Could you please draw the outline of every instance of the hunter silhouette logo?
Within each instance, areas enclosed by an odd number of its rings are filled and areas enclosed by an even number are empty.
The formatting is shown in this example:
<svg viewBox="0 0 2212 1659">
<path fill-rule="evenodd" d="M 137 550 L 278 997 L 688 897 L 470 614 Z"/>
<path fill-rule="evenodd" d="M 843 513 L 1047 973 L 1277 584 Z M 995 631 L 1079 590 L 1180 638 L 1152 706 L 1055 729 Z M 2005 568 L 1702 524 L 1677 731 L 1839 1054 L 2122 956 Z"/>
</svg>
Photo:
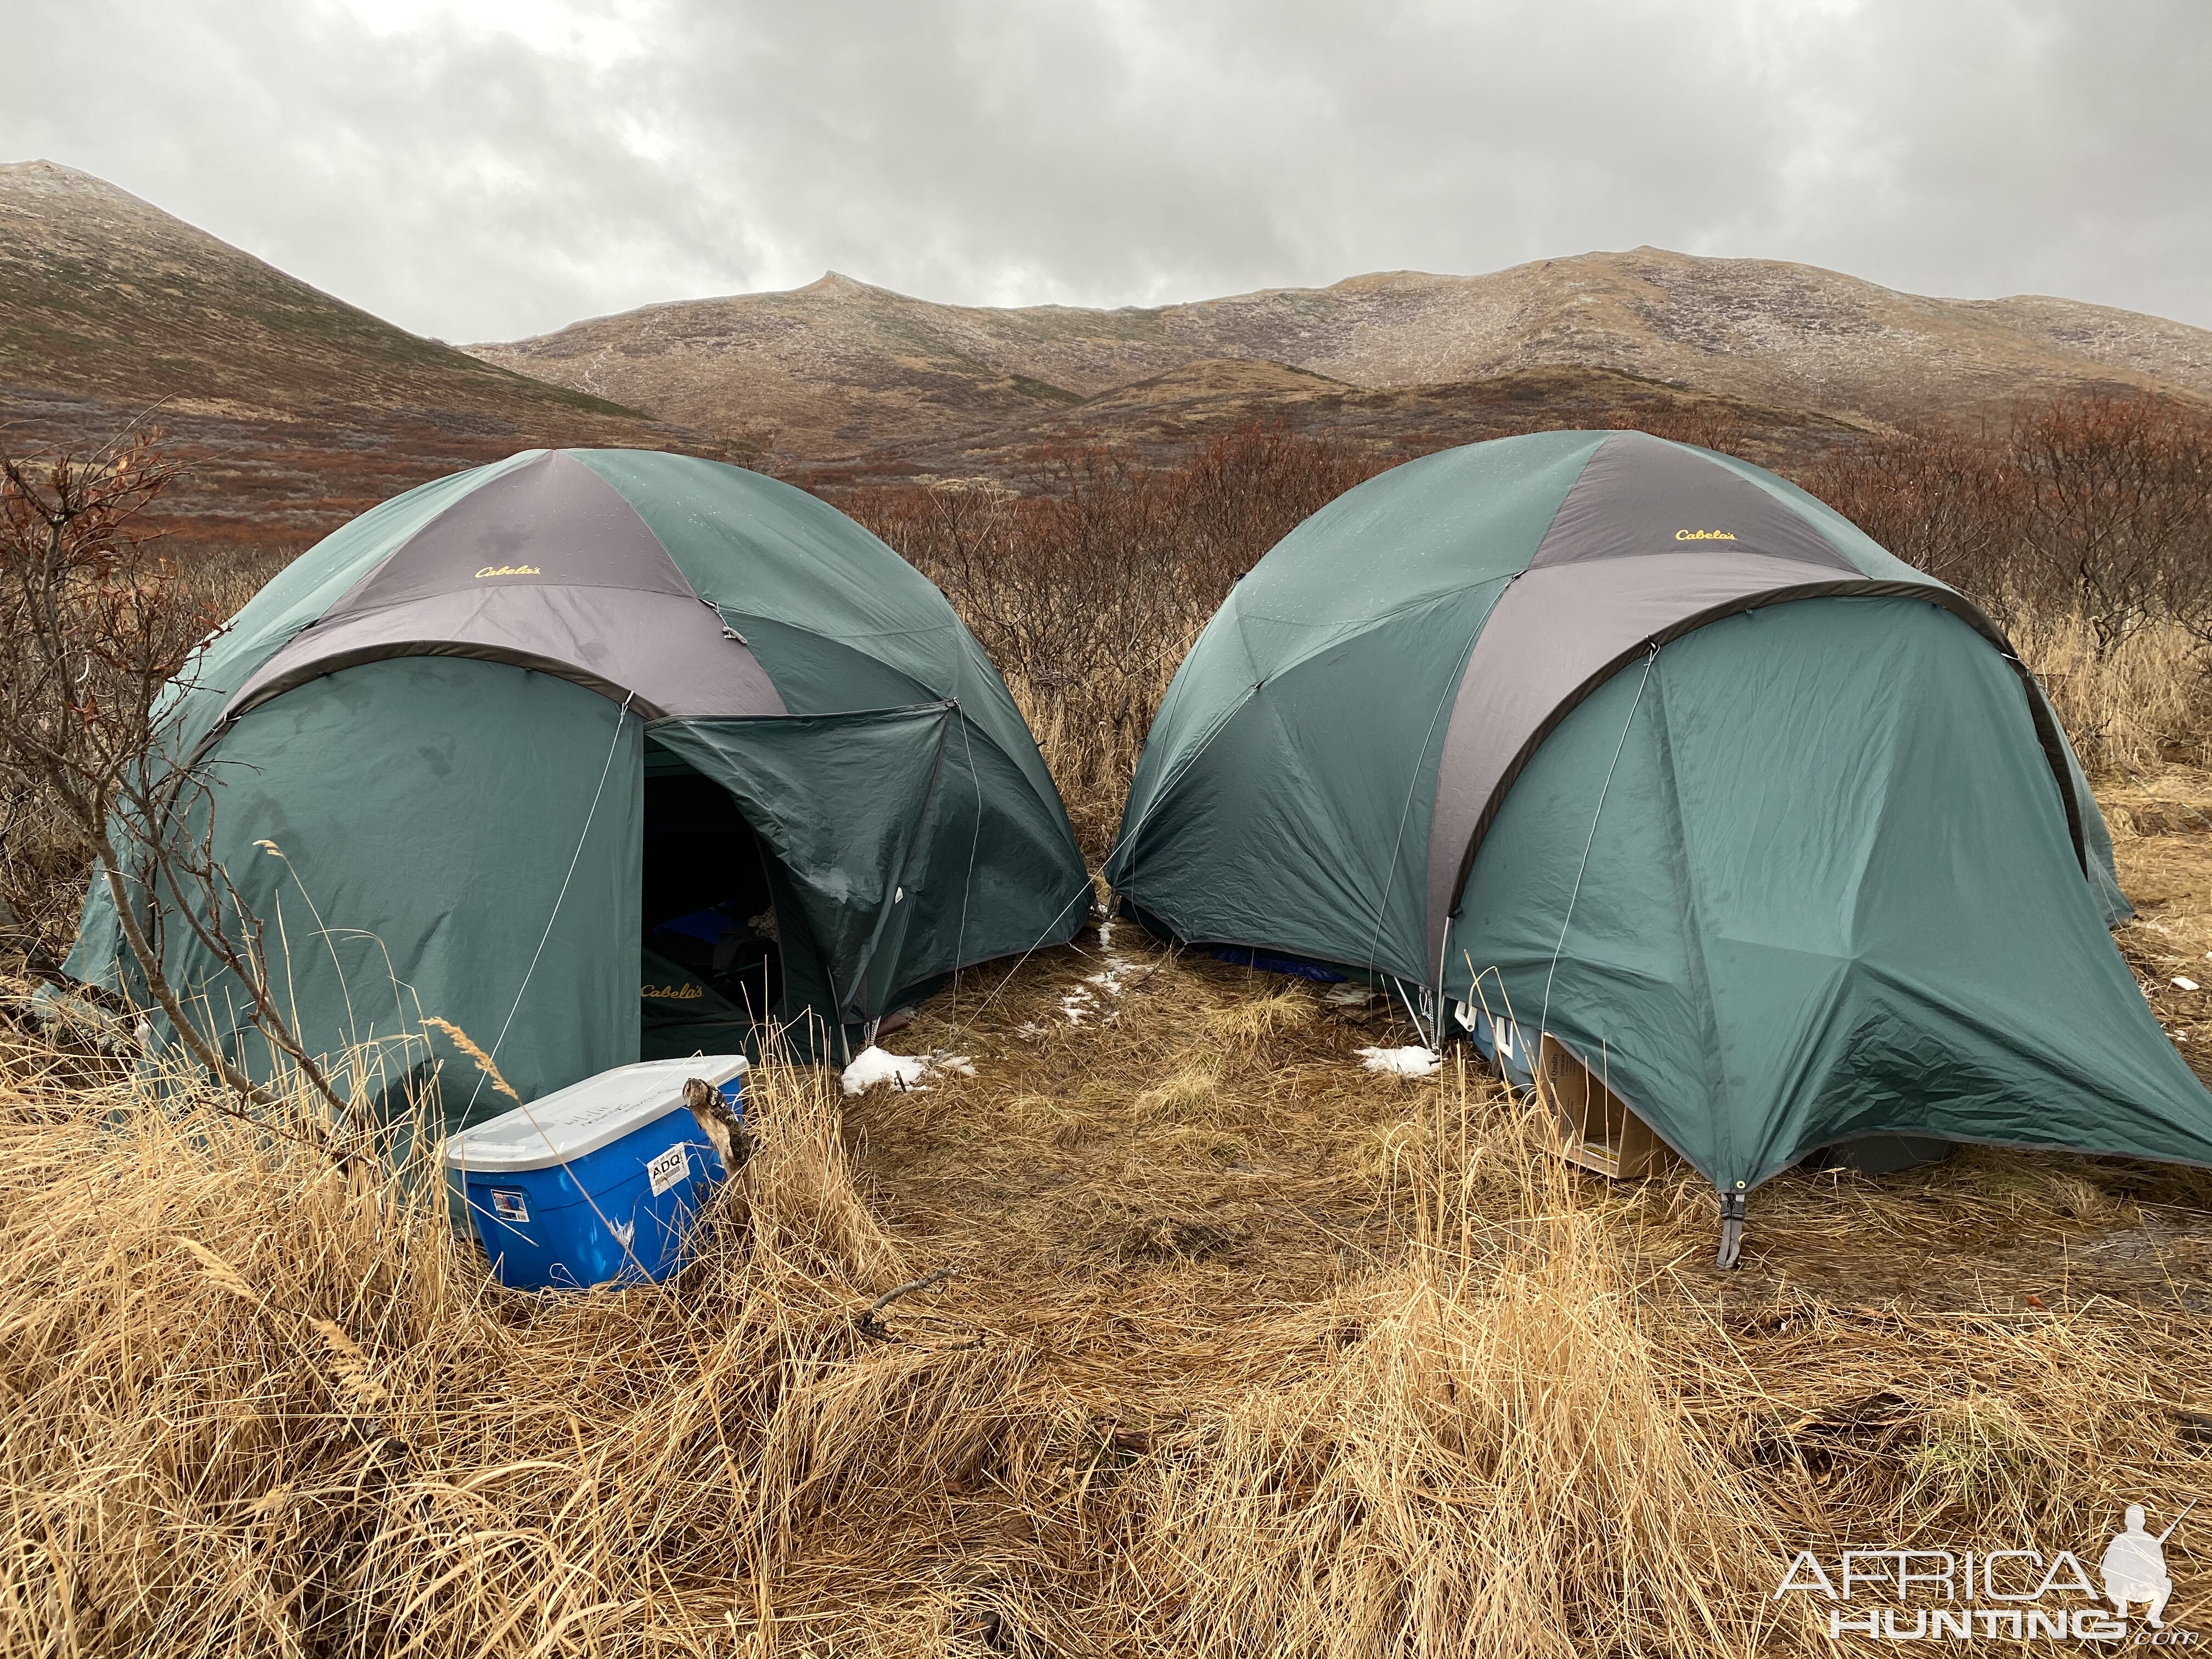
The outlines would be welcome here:
<svg viewBox="0 0 2212 1659">
<path fill-rule="evenodd" d="M 2106 1599 L 2112 1602 L 2119 1617 L 2124 1619 L 2132 1602 L 2146 1603 L 2145 1621 L 2154 1630 L 2164 1629 L 2162 1615 L 2173 1588 L 2165 1565 L 2163 1545 L 2197 1500 L 2193 1498 L 2166 1530 L 2153 1537 L 2145 1530 L 2146 1511 L 2142 1505 L 2130 1505 L 2124 1512 L 2124 1528 L 2107 1546 L 2099 1565 Z"/>
<path fill-rule="evenodd" d="M 2130 1609 L 2141 1606 L 2143 1620 L 2130 1646 L 2194 1648 L 2197 1632 L 2166 1628 L 2163 1616 L 2174 1589 L 2163 1548 L 2197 1502 L 2193 1498 L 2160 1534 L 2148 1532 L 2145 1506 L 2130 1505 L 2097 1564 L 2101 1592 L 2075 1552 L 2064 1549 L 2048 1558 L 2039 1550 L 1850 1549 L 1826 1562 L 1814 1551 L 1797 1553 L 1772 1596 L 1778 1601 L 1794 1591 L 1813 1594 L 1830 1602 L 1826 1623 L 1831 1641 L 1854 1633 L 1891 1642 L 2050 1639 L 2113 1643 L 2130 1641 Z"/>
</svg>

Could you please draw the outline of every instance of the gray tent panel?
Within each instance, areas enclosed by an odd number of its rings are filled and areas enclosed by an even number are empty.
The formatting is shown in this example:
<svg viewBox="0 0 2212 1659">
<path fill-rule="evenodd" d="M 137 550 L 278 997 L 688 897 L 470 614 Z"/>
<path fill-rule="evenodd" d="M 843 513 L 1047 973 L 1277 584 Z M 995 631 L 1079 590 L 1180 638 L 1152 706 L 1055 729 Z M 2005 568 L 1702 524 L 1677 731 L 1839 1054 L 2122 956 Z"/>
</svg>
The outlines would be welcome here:
<svg viewBox="0 0 2212 1659">
<path fill-rule="evenodd" d="M 447 655 L 502 661 L 561 676 L 635 706 L 647 718 L 780 715 L 786 707 L 750 649 L 694 592 L 665 549 L 629 502 L 599 475 L 566 453 L 550 452 L 496 474 L 422 523 L 247 680 L 225 707 L 226 720 L 318 676 L 366 662 L 409 655 Z"/>
<path fill-rule="evenodd" d="M 507 662 L 565 678 L 636 708 L 647 718 L 772 715 L 785 713 L 783 702 L 747 645 L 729 635 L 717 614 L 694 597 L 596 586 L 489 584 L 474 591 L 447 592 L 328 620 L 302 631 L 240 689 L 225 712 L 228 719 L 313 678 L 367 661 L 410 655 L 459 656 Z"/>
<path fill-rule="evenodd" d="M 1710 544 L 1735 553 L 1826 568 L 1854 577 L 1863 574 L 1812 525 L 1771 493 L 1698 453 L 1634 433 L 1623 433 L 1607 440 L 1593 453 L 1565 497 L 1529 564 L 1530 569 L 1577 562 L 1679 554 Z M 1633 503 L 1632 514 L 1622 513 L 1623 503 Z"/>
<path fill-rule="evenodd" d="M 493 585 L 527 585 L 632 589 L 688 599 L 696 597 L 669 553 L 623 497 L 582 462 L 562 452 L 550 452 L 491 479 L 424 525 L 323 615 L 325 623 L 388 605 Z"/>
</svg>

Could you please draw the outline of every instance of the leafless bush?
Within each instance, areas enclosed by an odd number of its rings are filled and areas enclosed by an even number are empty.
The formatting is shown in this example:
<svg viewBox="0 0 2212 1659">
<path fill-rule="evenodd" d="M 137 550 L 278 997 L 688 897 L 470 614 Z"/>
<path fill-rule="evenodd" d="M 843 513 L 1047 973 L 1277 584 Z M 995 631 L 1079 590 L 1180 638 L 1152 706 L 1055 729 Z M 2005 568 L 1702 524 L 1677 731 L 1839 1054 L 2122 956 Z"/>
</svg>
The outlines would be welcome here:
<svg viewBox="0 0 2212 1659">
<path fill-rule="evenodd" d="M 2022 409 L 2004 434 L 1980 439 L 1945 433 L 1896 434 L 1831 455 L 1799 480 L 1901 557 L 1962 589 L 2005 626 L 2053 696 L 2086 763 L 2095 768 L 2147 765 L 2165 754 L 2197 753 L 2212 647 L 2212 419 L 2166 399 L 2086 395 Z"/>
<path fill-rule="evenodd" d="M 167 564 L 134 532 L 136 520 L 173 482 L 175 472 L 143 439 L 88 465 L 61 457 L 0 460 L 0 839 L 11 882 L 32 926 L 24 939 L 38 968 L 51 972 L 49 896 L 57 886 L 73 899 L 76 874 L 93 862 L 106 825 L 106 811 L 135 754 L 143 753 L 148 708 L 208 629 L 209 619 L 182 597 Z"/>
<path fill-rule="evenodd" d="M 1748 459 L 1759 447 L 1757 431 L 1735 410 L 1722 404 L 1695 405 L 1668 410 L 1617 411 L 1597 423 L 1605 429 L 1642 431 L 1663 439 Z"/>
<path fill-rule="evenodd" d="M 1896 556 L 1970 595 L 2008 625 L 2021 608 L 2013 566 L 2021 538 L 2021 506 L 2015 471 L 2002 444 L 1949 432 L 1884 435 L 1861 447 L 1832 451 L 1798 480 Z"/>
<path fill-rule="evenodd" d="M 2107 660 L 2141 629 L 2160 619 L 2180 622 L 2201 637 L 2212 638 L 2212 514 L 2206 495 L 2212 484 L 2212 424 L 2162 398 L 2091 397 L 2062 400 L 2026 414 L 2014 426 L 2010 446 L 2021 501 L 2020 559 L 2021 586 L 2034 599 L 2063 605 L 2089 628 L 2100 660 Z"/>
<path fill-rule="evenodd" d="M 49 817 L 49 837 L 81 848 L 112 903 L 137 983 L 183 1048 L 246 1108 L 288 1114 L 295 1080 L 351 1131 L 364 1127 L 292 1033 L 262 952 L 259 922 L 244 906 L 213 849 L 214 795 L 196 756 L 180 750 L 176 709 L 191 684 L 191 665 L 216 618 L 142 532 L 141 517 L 179 475 L 150 436 L 140 434 L 84 457 L 0 458 L 0 785 L 8 790 L 9 821 Z M 166 970 L 169 928 L 180 928 L 230 975 L 246 1000 L 246 1016 L 295 1074 L 272 1088 L 249 1077 L 215 1039 Z M 55 966 L 33 951 L 33 970 L 52 973 Z"/>
<path fill-rule="evenodd" d="M 1302 520 L 1387 464 L 1344 446 L 1300 436 L 1279 425 L 1242 427 L 1199 448 L 1179 466 L 1148 470 L 1106 448 L 1073 448 L 1042 455 L 1022 491 L 980 482 L 859 495 L 841 504 L 939 584 L 991 654 L 1030 718 L 1091 855 L 1103 856 L 1153 713 L 1183 654 L 1239 575 Z"/>
</svg>

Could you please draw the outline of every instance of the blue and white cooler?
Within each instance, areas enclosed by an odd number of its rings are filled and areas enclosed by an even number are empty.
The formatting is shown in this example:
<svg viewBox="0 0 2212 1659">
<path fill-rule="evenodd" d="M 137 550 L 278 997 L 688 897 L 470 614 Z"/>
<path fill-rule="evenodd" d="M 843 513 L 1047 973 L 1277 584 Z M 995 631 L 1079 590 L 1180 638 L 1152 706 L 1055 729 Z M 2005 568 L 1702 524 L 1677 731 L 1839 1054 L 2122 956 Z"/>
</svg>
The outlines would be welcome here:
<svg viewBox="0 0 2212 1659">
<path fill-rule="evenodd" d="M 514 1289 L 579 1288 L 611 1282 L 659 1281 L 682 1265 L 689 1223 L 727 1171 L 684 1100 L 684 1084 L 695 1077 L 715 1085 L 733 1112 L 742 1117 L 744 1056 L 720 1055 L 644 1062 L 602 1073 L 466 1130 L 447 1140 L 445 1160 L 465 1200 L 467 1218 L 502 1284 Z"/>
</svg>

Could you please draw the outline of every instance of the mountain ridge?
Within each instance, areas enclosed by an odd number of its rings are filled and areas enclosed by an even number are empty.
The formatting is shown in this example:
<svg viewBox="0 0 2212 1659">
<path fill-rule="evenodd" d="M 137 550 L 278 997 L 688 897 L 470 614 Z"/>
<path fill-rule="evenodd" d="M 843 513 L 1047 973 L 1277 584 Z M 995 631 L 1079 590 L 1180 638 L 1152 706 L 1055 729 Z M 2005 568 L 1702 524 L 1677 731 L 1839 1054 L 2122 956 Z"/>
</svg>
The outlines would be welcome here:
<svg viewBox="0 0 2212 1659">
<path fill-rule="evenodd" d="M 0 428 L 46 446 L 89 447 L 137 420 L 158 427 L 189 472 L 163 505 L 173 534 L 229 546 L 299 547 L 401 489 L 530 447 L 565 444 L 667 447 L 727 455 L 732 447 L 605 400 L 494 366 L 444 343 L 414 335 L 294 277 L 96 176 L 43 160 L 0 165 Z"/>
<path fill-rule="evenodd" d="M 409 332 L 287 274 L 92 174 L 45 161 L 0 165 L 0 225 L 15 234 L 0 236 L 0 376 L 36 366 L 39 349 L 66 358 L 82 391 L 147 398 L 176 391 L 178 360 L 143 353 L 140 336 L 149 315 L 214 321 L 232 353 L 192 366 L 197 394 L 219 394 L 246 369 L 258 370 L 250 385 L 266 388 L 269 369 L 255 358 L 280 357 L 306 392 L 318 398 L 385 406 L 428 389 L 427 381 L 443 376 L 526 408 L 550 406 L 632 419 L 638 412 L 567 389 L 501 370 L 468 353 Z M 26 326 L 26 313 L 43 313 L 45 326 Z M 366 382 L 358 378 L 365 364 L 382 371 Z"/>
<path fill-rule="evenodd" d="M 799 289 L 667 302 L 580 322 L 530 340 L 466 347 L 483 360 L 813 461 L 860 454 L 901 440 L 930 444 L 1018 423 L 1205 360 L 1271 361 L 1370 391 L 1467 382 L 1528 369 L 1605 368 L 1706 394 L 1869 428 L 1990 421 L 2022 400 L 2087 387 L 2133 388 L 2212 404 L 2212 330 L 2050 295 L 1966 301 L 1912 295 L 1821 268 L 1780 261 L 1707 258 L 1650 247 L 1537 260 L 1476 277 L 1405 270 L 1358 274 L 1323 288 L 1279 288 L 1155 307 L 940 306 L 832 271 Z"/>
<path fill-rule="evenodd" d="M 1634 425 L 1733 447 L 1785 469 L 1886 428 L 2002 422 L 2021 400 L 2087 389 L 2143 390 L 2212 408 L 2212 330 L 2048 295 L 1955 301 L 1910 295 L 1814 266 L 1633 250 L 1537 260 L 1476 277 L 1400 270 L 1159 307 L 955 307 L 904 295 L 834 270 L 795 290 L 653 303 L 520 342 L 458 349 L 399 330 L 84 172 L 35 161 L 0 166 L 0 427 L 43 445 L 89 445 L 149 412 L 191 473 L 169 505 L 182 533 L 206 544 L 295 550 L 378 501 L 422 480 L 534 446 L 647 447 L 741 460 L 819 488 L 981 477 L 1035 487 L 1040 458 L 1072 445 L 1116 447 L 1138 464 L 1165 463 L 1236 423 L 1267 421 L 1400 457 L 1534 427 Z"/>
</svg>

